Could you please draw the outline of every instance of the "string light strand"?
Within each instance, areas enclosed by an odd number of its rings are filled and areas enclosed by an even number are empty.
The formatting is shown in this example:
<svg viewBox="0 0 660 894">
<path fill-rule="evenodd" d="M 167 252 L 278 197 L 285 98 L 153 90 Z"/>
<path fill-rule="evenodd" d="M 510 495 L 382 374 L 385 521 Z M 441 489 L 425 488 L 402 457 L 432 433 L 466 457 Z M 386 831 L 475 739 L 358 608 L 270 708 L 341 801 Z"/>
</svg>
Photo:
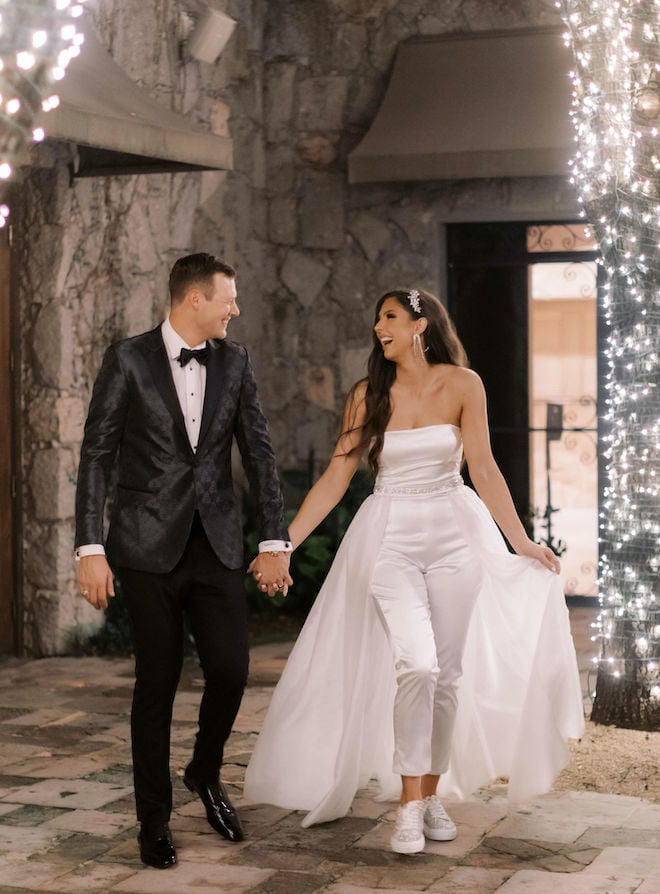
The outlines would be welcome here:
<svg viewBox="0 0 660 894">
<path fill-rule="evenodd" d="M 596 626 L 601 644 L 593 718 L 602 722 L 647 729 L 660 729 L 660 607 L 658 599 L 660 516 L 658 496 L 660 484 L 660 397 L 657 380 L 660 321 L 660 146 L 660 0 L 563 0 L 558 4 L 574 56 L 572 117 L 577 145 L 570 172 L 586 217 L 596 233 L 607 281 L 600 300 L 608 332 L 604 359 L 606 403 L 602 444 L 606 476 L 599 527 L 601 549 L 599 591 L 601 610 Z"/>
<path fill-rule="evenodd" d="M 46 135 L 43 127 L 33 125 L 39 111 L 49 111 L 57 107 L 59 100 L 53 86 L 65 76 L 68 63 L 80 53 L 85 38 L 77 25 L 86 0 L 0 0 L 0 189 L 12 175 L 16 167 L 25 161 L 26 148 L 32 141 L 41 142 Z M 9 207 L 3 203 L 0 207 L 0 227 L 5 226 L 9 213 Z"/>
</svg>

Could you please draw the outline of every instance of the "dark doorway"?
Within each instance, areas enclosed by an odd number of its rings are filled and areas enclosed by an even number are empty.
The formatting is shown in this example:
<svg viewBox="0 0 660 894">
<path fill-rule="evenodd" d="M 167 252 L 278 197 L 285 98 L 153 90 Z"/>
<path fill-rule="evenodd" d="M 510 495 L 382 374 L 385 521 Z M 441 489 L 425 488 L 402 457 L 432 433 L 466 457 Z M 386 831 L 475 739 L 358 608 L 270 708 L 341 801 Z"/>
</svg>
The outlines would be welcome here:
<svg viewBox="0 0 660 894">
<path fill-rule="evenodd" d="M 527 521 L 529 512 L 528 306 L 526 224 L 453 224 L 447 230 L 448 294 L 449 310 L 468 355 L 471 366 L 482 378 L 487 393 L 493 452 L 509 486 L 519 515 Z"/>
<path fill-rule="evenodd" d="M 0 426 L 0 654 L 14 651 L 16 644 L 14 619 L 15 615 L 14 520 L 14 503 L 12 441 L 13 396 L 12 391 L 10 285 L 10 252 L 7 227 L 0 229 L 0 418 L 2 422 Z"/>
<path fill-rule="evenodd" d="M 546 542 L 561 555 L 566 595 L 595 596 L 597 592 L 598 530 L 598 497 L 603 485 L 598 480 L 598 405 L 602 405 L 603 370 L 597 370 L 606 332 L 596 302 L 600 279 L 595 238 L 585 223 L 486 223 L 449 226 L 447 243 L 449 308 L 473 367 L 483 379 L 488 398 L 493 451 L 510 488 L 517 510 L 535 541 Z"/>
</svg>

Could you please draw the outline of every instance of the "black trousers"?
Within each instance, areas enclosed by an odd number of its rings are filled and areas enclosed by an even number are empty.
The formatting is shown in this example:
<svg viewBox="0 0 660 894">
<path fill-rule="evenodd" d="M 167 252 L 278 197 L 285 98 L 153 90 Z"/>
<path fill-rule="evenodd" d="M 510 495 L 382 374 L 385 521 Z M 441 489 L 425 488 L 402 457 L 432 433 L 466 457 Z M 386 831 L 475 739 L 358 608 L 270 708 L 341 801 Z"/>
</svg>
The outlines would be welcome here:
<svg viewBox="0 0 660 894">
<path fill-rule="evenodd" d="M 136 676 L 131 717 L 131 733 L 137 820 L 148 823 L 168 822 L 172 806 L 172 788 L 170 774 L 170 732 L 173 704 L 182 666 L 184 612 L 188 617 L 204 678 L 204 689 L 199 712 L 199 727 L 192 757 L 186 771 L 195 780 L 204 783 L 217 782 L 223 757 L 223 750 L 239 708 L 247 678 L 249 657 L 247 627 L 247 612 L 242 569 L 228 569 L 216 558 L 197 515 L 184 554 L 175 568 L 167 574 L 156 574 L 124 568 L 115 569 L 126 599 L 133 632 Z"/>
</svg>

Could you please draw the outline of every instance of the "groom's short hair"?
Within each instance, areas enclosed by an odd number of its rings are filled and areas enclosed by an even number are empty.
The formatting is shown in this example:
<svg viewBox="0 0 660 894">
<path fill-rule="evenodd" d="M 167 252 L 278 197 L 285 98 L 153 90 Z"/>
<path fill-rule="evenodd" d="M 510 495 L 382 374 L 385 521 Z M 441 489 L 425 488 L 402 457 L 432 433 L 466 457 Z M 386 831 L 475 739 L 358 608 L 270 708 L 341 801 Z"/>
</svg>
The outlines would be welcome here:
<svg viewBox="0 0 660 894">
<path fill-rule="evenodd" d="M 180 302 L 188 289 L 196 285 L 203 289 L 210 286 L 214 275 L 219 273 L 233 279 L 237 274 L 234 268 L 220 259 L 208 253 L 195 253 L 178 259 L 173 266 L 169 278 L 169 290 L 171 303 L 174 305 Z"/>
</svg>

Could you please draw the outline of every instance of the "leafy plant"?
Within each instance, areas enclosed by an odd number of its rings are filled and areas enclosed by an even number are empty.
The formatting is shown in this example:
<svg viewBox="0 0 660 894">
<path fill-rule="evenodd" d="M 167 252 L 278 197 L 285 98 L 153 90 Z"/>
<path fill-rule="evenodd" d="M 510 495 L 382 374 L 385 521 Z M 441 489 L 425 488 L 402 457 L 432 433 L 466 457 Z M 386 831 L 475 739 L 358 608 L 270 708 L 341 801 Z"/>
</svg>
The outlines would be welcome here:
<svg viewBox="0 0 660 894">
<path fill-rule="evenodd" d="M 372 489 L 371 477 L 366 471 L 358 470 L 342 500 L 319 526 L 294 552 L 291 559 L 291 575 L 295 583 L 286 597 L 265 595 L 258 589 L 255 581 L 250 577 L 247 584 L 249 604 L 252 612 L 263 613 L 282 611 L 304 618 L 310 610 L 319 591 L 341 541 L 357 509 Z M 298 470 L 290 470 L 281 475 L 289 501 L 298 506 L 313 483 L 311 473 Z M 252 557 L 256 554 L 258 546 L 252 515 L 248 512 L 245 523 L 245 543 L 246 555 Z M 291 521 L 297 510 L 289 510 L 286 514 L 287 521 Z"/>
<path fill-rule="evenodd" d="M 540 525 L 545 531 L 545 537 L 541 537 L 536 542 L 549 547 L 557 557 L 561 557 L 567 550 L 567 544 L 561 539 L 554 539 L 552 532 L 552 515 L 560 510 L 547 504 L 544 509 L 532 507 L 529 513 L 529 517 L 533 525 L 533 521 L 538 521 Z"/>
</svg>

